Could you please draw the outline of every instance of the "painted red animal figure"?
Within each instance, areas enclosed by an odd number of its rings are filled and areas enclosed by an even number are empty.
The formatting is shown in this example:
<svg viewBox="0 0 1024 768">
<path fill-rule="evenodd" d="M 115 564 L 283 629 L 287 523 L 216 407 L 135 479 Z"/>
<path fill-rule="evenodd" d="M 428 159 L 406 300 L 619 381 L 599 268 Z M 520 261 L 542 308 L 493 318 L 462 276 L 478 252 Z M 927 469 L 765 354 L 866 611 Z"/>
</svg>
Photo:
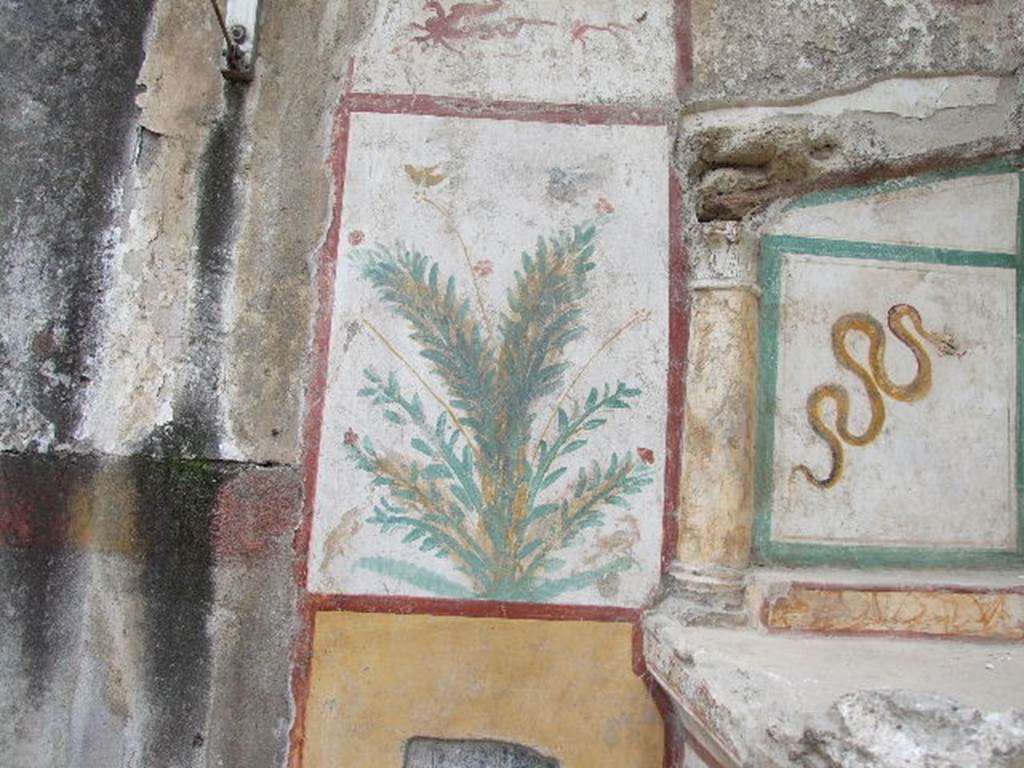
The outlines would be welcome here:
<svg viewBox="0 0 1024 768">
<path fill-rule="evenodd" d="M 498 37 L 511 38 L 518 36 L 527 25 L 554 26 L 552 21 L 512 17 L 479 20 L 483 17 L 492 17 L 503 9 L 505 0 L 496 0 L 490 3 L 456 3 L 447 11 L 439 0 L 429 0 L 423 8 L 434 13 L 433 17 L 427 19 L 421 24 L 413 23 L 412 27 L 426 34 L 412 36 L 412 40 L 425 45 L 438 45 L 464 56 L 463 51 L 452 44 L 452 40 L 490 40 Z"/>
<path fill-rule="evenodd" d="M 574 42 L 580 42 L 585 49 L 587 45 L 587 36 L 593 32 L 605 32 L 610 34 L 614 37 L 618 37 L 619 31 L 628 31 L 628 27 L 615 22 L 611 22 L 601 25 L 587 23 L 577 22 L 572 31 L 572 37 Z"/>
</svg>

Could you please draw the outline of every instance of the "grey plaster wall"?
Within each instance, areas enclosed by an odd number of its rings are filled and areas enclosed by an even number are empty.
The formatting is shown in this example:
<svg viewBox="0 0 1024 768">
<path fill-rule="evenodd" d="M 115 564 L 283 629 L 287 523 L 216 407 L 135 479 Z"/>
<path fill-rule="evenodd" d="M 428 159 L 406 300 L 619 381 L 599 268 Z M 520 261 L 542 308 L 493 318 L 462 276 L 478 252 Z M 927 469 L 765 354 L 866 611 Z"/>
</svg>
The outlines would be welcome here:
<svg viewBox="0 0 1024 768">
<path fill-rule="evenodd" d="M 269 766 L 286 764 L 294 709 L 291 676 L 299 611 L 295 541 L 301 515 L 300 428 L 316 293 L 316 259 L 330 222 L 332 127 L 348 55 L 366 12 L 362 5 L 306 1 L 264 5 L 259 75 L 250 86 L 225 83 L 218 70 L 219 38 L 209 4 L 155 0 L 0 1 L 0 22 L 0 335 L 0 766 Z"/>
<path fill-rule="evenodd" d="M 761 103 L 809 98 L 822 93 L 852 90 L 878 79 L 899 74 L 926 76 L 969 72 L 1005 75 L 1018 69 L 1024 47 L 1024 15 L 1017 0 L 879 0 L 875 2 L 823 2 L 819 0 L 747 0 L 725 3 L 714 0 L 693 0 L 690 4 L 692 45 L 694 49 L 693 84 L 686 97 L 689 102 L 709 105 L 717 103 Z"/>
<path fill-rule="evenodd" d="M 112 244 L 112 226 L 119 206 L 118 193 L 133 141 L 135 82 L 153 1 L 59 3 L 6 1 L 0 4 L 0 47 L 4 52 L 0 99 L 0 284 L 5 309 L 0 338 L 0 429 L 8 446 L 22 448 L 68 443 L 79 424 L 82 394 L 97 345 L 97 328 L 102 305 L 106 255 Z"/>
</svg>

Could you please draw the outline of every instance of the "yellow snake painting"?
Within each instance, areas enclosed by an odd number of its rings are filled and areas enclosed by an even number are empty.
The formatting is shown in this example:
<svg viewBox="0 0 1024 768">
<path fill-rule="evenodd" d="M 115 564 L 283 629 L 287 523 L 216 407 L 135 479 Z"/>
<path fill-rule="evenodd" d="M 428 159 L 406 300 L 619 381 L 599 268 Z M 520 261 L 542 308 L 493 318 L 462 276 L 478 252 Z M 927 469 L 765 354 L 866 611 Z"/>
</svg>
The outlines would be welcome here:
<svg viewBox="0 0 1024 768">
<path fill-rule="evenodd" d="M 871 416 L 868 426 L 861 434 L 854 434 L 849 428 L 850 397 L 846 388 L 836 383 L 823 384 L 812 391 L 807 401 L 807 413 L 811 428 L 829 447 L 832 456 L 831 469 L 824 479 L 817 478 L 808 466 L 800 464 L 792 472 L 804 475 L 815 487 L 823 489 L 834 487 L 843 476 L 845 459 L 844 442 L 852 446 L 864 446 L 876 439 L 881 432 L 885 421 L 885 406 L 882 393 L 899 402 L 915 402 L 927 396 L 932 386 L 932 364 L 925 346 L 903 323 L 909 318 L 918 336 L 933 345 L 941 355 L 963 355 L 949 336 L 926 331 L 917 308 L 907 304 L 896 304 L 888 310 L 887 324 L 894 336 L 912 351 L 918 368 L 914 377 L 908 384 L 898 385 L 891 380 L 885 366 L 886 335 L 883 326 L 873 317 L 864 313 L 850 313 L 842 316 L 833 324 L 831 336 L 833 352 L 838 363 L 851 372 L 863 383 L 870 404 Z M 869 344 L 867 369 L 851 356 L 846 344 L 846 338 L 852 332 L 858 332 L 867 336 Z M 834 400 L 836 408 L 835 430 L 825 423 L 822 407 L 827 399 Z"/>
</svg>

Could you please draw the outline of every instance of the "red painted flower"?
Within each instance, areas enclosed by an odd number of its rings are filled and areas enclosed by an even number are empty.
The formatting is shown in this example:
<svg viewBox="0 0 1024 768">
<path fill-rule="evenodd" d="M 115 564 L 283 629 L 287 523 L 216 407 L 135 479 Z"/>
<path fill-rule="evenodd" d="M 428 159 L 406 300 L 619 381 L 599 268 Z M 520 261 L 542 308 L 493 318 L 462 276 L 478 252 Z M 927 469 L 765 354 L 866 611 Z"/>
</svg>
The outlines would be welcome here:
<svg viewBox="0 0 1024 768">
<path fill-rule="evenodd" d="M 645 464 L 652 465 L 655 463 L 655 455 L 652 449 L 644 447 L 639 447 L 636 449 L 639 457 Z"/>
<path fill-rule="evenodd" d="M 353 429 L 349 428 L 344 435 L 344 444 L 350 446 L 356 446 L 359 441 L 359 436 Z"/>
<path fill-rule="evenodd" d="M 361 230 L 355 230 L 350 232 L 348 236 L 348 240 L 351 245 L 357 246 L 364 242 L 365 238 L 365 233 Z"/>
<path fill-rule="evenodd" d="M 615 208 L 605 197 L 599 197 L 593 208 L 600 214 L 611 214 L 615 212 Z"/>
<path fill-rule="evenodd" d="M 494 269 L 493 263 L 489 260 L 480 260 L 475 263 L 472 268 L 474 273 L 479 277 L 485 277 L 493 273 Z"/>
</svg>

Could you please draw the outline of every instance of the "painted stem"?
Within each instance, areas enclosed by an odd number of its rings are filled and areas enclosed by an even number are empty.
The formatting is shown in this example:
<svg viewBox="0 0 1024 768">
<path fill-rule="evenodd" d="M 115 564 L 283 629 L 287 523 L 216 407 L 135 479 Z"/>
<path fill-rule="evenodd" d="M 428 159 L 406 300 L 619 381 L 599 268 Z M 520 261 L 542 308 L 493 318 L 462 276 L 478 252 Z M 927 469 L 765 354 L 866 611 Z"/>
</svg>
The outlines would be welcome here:
<svg viewBox="0 0 1024 768">
<path fill-rule="evenodd" d="M 416 369 L 375 325 L 365 318 L 360 319 L 399 361 L 406 367 L 419 382 L 433 399 L 443 408 L 452 420 L 453 424 L 472 448 L 475 454 L 479 455 L 479 449 L 460 421 L 452 408 L 430 385 Z"/>
<path fill-rule="evenodd" d="M 551 427 L 557 415 L 559 408 L 578 383 L 584 374 L 600 355 L 604 353 L 620 336 L 634 326 L 651 318 L 650 310 L 644 309 L 636 312 L 624 325 L 607 337 L 602 344 L 580 368 L 570 383 L 565 387 L 552 407 L 551 412 L 539 437 L 534 452 L 534 461 L 539 454 L 540 446 Z"/>
<path fill-rule="evenodd" d="M 482 321 L 487 329 L 489 341 L 493 341 L 494 333 L 493 325 L 483 300 L 482 291 L 474 270 L 470 253 L 468 247 L 455 222 L 453 214 L 431 198 L 423 191 L 417 197 L 438 211 L 444 218 L 447 225 L 458 241 L 466 264 L 468 269 Z"/>
</svg>

